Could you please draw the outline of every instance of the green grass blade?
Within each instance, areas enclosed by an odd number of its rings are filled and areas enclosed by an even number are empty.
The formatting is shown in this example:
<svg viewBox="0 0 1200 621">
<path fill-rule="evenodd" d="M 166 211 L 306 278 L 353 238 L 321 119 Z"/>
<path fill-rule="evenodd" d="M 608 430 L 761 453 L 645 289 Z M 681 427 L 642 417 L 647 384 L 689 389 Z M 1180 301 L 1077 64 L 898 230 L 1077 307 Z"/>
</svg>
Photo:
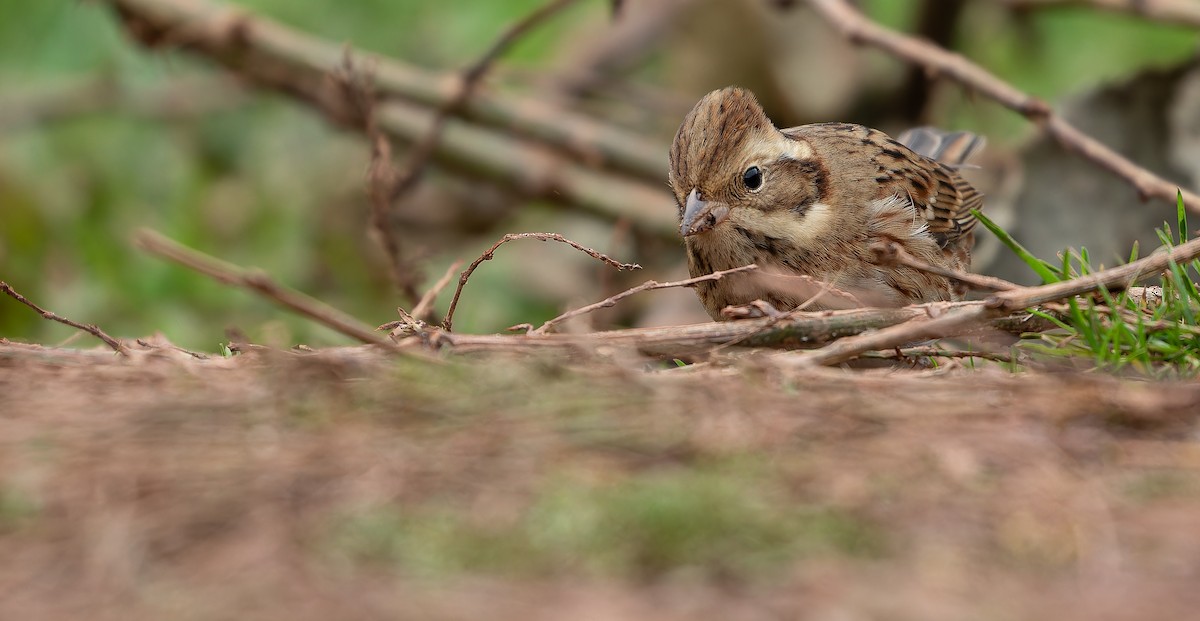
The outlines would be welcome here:
<svg viewBox="0 0 1200 621">
<path fill-rule="evenodd" d="M 1187 223 L 1186 211 L 1181 190 L 1177 190 L 1177 213 L 1178 233 L 1179 243 L 1182 244 L 1188 240 Z"/>
<path fill-rule="evenodd" d="M 970 211 L 979 221 L 1024 262 L 1046 283 L 1061 282 L 1062 278 L 1057 275 L 1049 264 L 1036 257 L 1004 230 L 976 209 Z"/>
</svg>

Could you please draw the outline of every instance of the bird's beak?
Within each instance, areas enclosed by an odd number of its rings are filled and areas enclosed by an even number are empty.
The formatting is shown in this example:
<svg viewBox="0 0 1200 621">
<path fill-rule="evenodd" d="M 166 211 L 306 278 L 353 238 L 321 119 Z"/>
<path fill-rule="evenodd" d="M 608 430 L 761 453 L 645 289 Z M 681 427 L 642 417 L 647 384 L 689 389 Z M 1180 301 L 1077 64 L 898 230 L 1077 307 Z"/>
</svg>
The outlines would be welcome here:
<svg viewBox="0 0 1200 621">
<path fill-rule="evenodd" d="M 729 206 L 723 203 L 705 201 L 699 198 L 698 190 L 693 189 L 687 198 L 680 228 L 680 232 L 683 237 L 687 237 L 709 231 L 729 216 Z"/>
</svg>

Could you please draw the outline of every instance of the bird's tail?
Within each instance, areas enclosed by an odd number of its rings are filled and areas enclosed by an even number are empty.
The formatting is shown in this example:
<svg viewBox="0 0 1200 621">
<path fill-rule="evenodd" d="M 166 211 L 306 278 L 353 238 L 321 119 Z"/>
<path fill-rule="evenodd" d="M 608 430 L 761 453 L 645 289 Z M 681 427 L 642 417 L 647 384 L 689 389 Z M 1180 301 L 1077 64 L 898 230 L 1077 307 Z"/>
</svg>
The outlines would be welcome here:
<svg viewBox="0 0 1200 621">
<path fill-rule="evenodd" d="M 919 127 L 906 130 L 898 136 L 898 141 L 919 154 L 933 159 L 951 167 L 963 167 L 971 157 L 985 146 L 986 140 L 982 137 L 965 131 L 955 132 L 948 132 L 931 127 Z"/>
</svg>

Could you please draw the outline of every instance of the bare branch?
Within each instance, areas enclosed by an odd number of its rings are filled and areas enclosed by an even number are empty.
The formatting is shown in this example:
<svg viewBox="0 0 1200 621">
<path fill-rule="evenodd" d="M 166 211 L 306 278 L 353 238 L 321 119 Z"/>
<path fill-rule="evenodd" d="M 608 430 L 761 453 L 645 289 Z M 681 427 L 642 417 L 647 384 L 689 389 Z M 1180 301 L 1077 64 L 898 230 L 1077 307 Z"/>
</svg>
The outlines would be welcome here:
<svg viewBox="0 0 1200 621">
<path fill-rule="evenodd" d="M 1150 171 L 1132 162 L 1114 150 L 1079 130 L 1055 113 L 1048 104 L 1024 93 L 962 56 L 927 42 L 878 25 L 844 0 L 809 0 L 809 4 L 824 17 L 850 41 L 876 47 L 902 60 L 925 67 L 931 73 L 949 78 L 994 100 L 1036 123 L 1065 149 L 1079 155 L 1129 182 L 1143 199 L 1152 197 L 1173 203 L 1177 198 L 1178 185 L 1167 181 Z M 1182 191 L 1184 201 L 1189 209 L 1200 213 L 1200 196 L 1188 191 Z"/>
<path fill-rule="evenodd" d="M 667 358 L 709 355 L 714 347 L 735 343 L 743 346 L 785 349 L 809 348 L 873 330 L 878 330 L 906 322 L 918 317 L 925 318 L 959 309 L 984 307 L 983 301 L 928 304 L 897 308 L 873 308 L 791 313 L 779 318 L 766 317 L 733 321 L 707 322 L 689 325 L 604 331 L 582 334 L 475 335 L 443 332 L 432 334 L 425 341 L 459 353 L 488 352 L 530 353 L 543 352 L 569 353 L 574 352 L 593 352 L 600 348 L 635 351 L 648 356 Z M 991 328 L 1013 334 L 1020 334 L 1052 327 L 1044 320 L 1024 312 L 992 320 Z"/>
<path fill-rule="evenodd" d="M 405 262 L 397 232 L 391 224 L 391 190 L 394 185 L 395 173 L 391 165 L 392 155 L 391 142 L 380 127 L 376 108 L 378 103 L 372 67 L 361 67 L 347 49 L 341 65 L 330 74 L 333 83 L 338 87 L 346 105 L 353 110 L 353 116 L 360 119 L 371 149 L 371 157 L 366 176 L 368 197 L 370 202 L 369 224 L 385 254 L 389 276 L 399 292 L 411 303 L 415 304 L 420 296 L 417 290 L 420 273 Z"/>
<path fill-rule="evenodd" d="M 225 262 L 180 244 L 152 230 L 142 228 L 135 236 L 135 244 L 145 251 L 207 276 L 223 284 L 241 287 L 255 292 L 295 312 L 360 342 L 392 348 L 392 344 L 369 327 L 343 312 L 309 296 L 276 283 L 266 274 L 256 270 L 249 270 Z"/>
<path fill-rule="evenodd" d="M 1011 9 L 1021 11 L 1064 8 L 1087 8 L 1127 14 L 1136 16 L 1146 20 L 1195 28 L 1200 28 L 1200 5 L 1193 0 L 1000 0 L 1000 3 Z"/>
<path fill-rule="evenodd" d="M 942 338 L 966 333 L 979 327 L 989 320 L 1015 311 L 1070 298 L 1104 288 L 1110 290 L 1125 289 L 1148 275 L 1156 274 L 1173 264 L 1185 263 L 1200 257 L 1200 238 L 1175 247 L 1170 252 L 1163 252 L 1126 264 L 1067 281 L 1034 287 L 1022 287 L 996 293 L 979 306 L 956 306 L 932 318 L 919 318 L 873 332 L 861 334 L 835 342 L 812 352 L 792 356 L 791 360 L 799 366 L 839 364 L 868 351 L 889 349 L 924 339 Z"/>
<path fill-rule="evenodd" d="M 494 62 L 523 36 L 539 24 L 579 0 L 552 0 L 509 27 L 486 51 L 478 60 L 462 72 L 458 86 L 453 96 L 440 106 L 426 134 L 412 148 L 408 159 L 391 188 L 389 199 L 394 202 L 415 186 L 437 146 L 449 118 L 460 113 Z"/>
<path fill-rule="evenodd" d="M 416 289 L 417 280 L 405 268 L 397 237 L 390 224 L 390 215 L 404 196 L 417 187 L 437 148 L 450 118 L 460 113 L 493 63 L 526 33 L 532 30 L 535 26 L 578 0 L 553 0 L 508 28 L 478 60 L 462 72 L 458 88 L 453 97 L 440 106 L 424 134 L 410 149 L 404 165 L 397 170 L 392 170 L 390 144 L 379 128 L 375 112 L 375 92 L 373 78 L 346 82 L 359 88 L 366 103 L 364 107 L 365 130 L 372 143 L 372 153 L 369 182 L 372 205 L 372 225 L 380 237 L 389 259 L 391 273 L 404 294 L 415 304 L 418 300 Z M 345 65 L 353 76 L 351 57 L 347 53 Z"/>
<path fill-rule="evenodd" d="M 446 331 L 452 331 L 452 324 L 453 316 L 463 289 L 474 270 L 483 262 L 492 259 L 496 250 L 502 245 L 513 240 L 533 238 L 543 241 L 557 241 L 568 245 L 582 252 L 621 271 L 641 269 L 641 265 L 621 263 L 595 250 L 583 246 L 556 233 L 511 233 L 505 235 L 474 261 L 460 275 L 459 282 L 442 325 Z"/>
<path fill-rule="evenodd" d="M 94 324 L 82 324 L 71 320 L 44 309 L 26 298 L 5 282 L 0 281 L 0 290 L 9 296 L 35 311 L 45 319 L 64 324 L 91 334 L 105 343 L 120 355 L 129 356 L 129 349 L 120 342 L 107 334 Z"/>
<path fill-rule="evenodd" d="M 473 123 L 449 122 L 435 155 L 437 163 L 499 184 L 509 189 L 612 218 L 627 217 L 639 228 L 666 237 L 675 234 L 673 201 L 661 182 L 667 174 L 661 145 L 631 131 L 547 104 L 542 98 L 479 93 L 464 106 L 461 114 Z M 132 36 L 148 46 L 175 47 L 202 54 L 252 82 L 277 90 L 324 111 L 333 121 L 362 129 L 362 114 L 330 78 L 344 62 L 347 47 L 307 35 L 241 9 L 228 8 L 202 0 L 100 0 L 116 9 Z M 391 59 L 382 59 L 351 49 L 352 56 L 371 59 L 375 88 L 381 100 L 376 112 L 381 130 L 399 141 L 414 143 L 427 133 L 435 109 L 446 104 L 457 90 L 449 75 L 431 73 Z"/>
<path fill-rule="evenodd" d="M 871 352 L 869 357 L 888 359 L 904 359 L 916 357 L 963 358 L 978 358 L 996 362 L 1011 363 L 1015 362 L 1012 356 L 991 351 L 965 350 L 948 350 L 933 346 L 912 347 Z"/>
<path fill-rule="evenodd" d="M 1014 283 L 995 277 L 956 270 L 930 264 L 920 260 L 908 253 L 897 242 L 878 242 L 870 248 L 875 254 L 875 262 L 885 265 L 893 264 L 899 265 L 923 272 L 934 274 L 963 284 L 974 290 L 994 292 L 1016 289 L 1021 287 Z"/>
<path fill-rule="evenodd" d="M 753 263 L 745 266 L 714 272 L 709 274 L 678 281 L 673 281 L 662 283 L 651 280 L 605 299 L 567 312 L 549 320 L 536 329 L 529 331 L 529 334 L 547 334 L 552 327 L 569 319 L 589 313 L 600 309 L 614 306 L 620 300 L 640 292 L 651 290 L 680 287 L 689 287 L 700 282 L 720 279 L 731 274 L 755 270 L 759 267 Z"/>
</svg>

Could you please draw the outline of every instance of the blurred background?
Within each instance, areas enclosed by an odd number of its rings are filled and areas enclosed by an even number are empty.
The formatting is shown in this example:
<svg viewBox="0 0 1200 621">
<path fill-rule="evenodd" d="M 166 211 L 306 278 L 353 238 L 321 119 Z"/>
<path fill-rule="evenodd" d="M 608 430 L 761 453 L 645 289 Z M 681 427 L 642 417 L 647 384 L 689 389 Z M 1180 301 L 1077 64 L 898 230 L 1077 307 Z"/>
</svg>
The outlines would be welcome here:
<svg viewBox="0 0 1200 621">
<path fill-rule="evenodd" d="M 344 344 L 344 338 L 293 317 L 260 299 L 142 254 L 129 242 L 135 229 L 148 226 L 193 247 L 241 265 L 261 267 L 278 280 L 377 325 L 394 319 L 396 306 L 412 307 L 390 282 L 384 253 L 369 229 L 366 175 L 371 148 L 360 133 L 334 126 L 313 108 L 242 83 L 202 57 L 170 50 L 147 50 L 127 37 L 108 3 L 71 0 L 6 0 L 0 4 L 0 278 L 46 308 L 126 338 L 160 332 L 179 346 L 214 351 L 233 327 L 257 343 Z M 1153 228 L 1173 216 L 1170 205 L 1141 204 L 1131 188 L 1039 139 L 1028 122 L 994 104 L 875 52 L 850 47 L 800 2 L 752 0 L 625 0 L 615 14 L 609 2 L 581 1 L 524 38 L 491 72 L 482 90 L 588 116 L 661 146 L 662 183 L 639 180 L 664 198 L 628 208 L 656 212 L 647 220 L 674 218 L 665 180 L 667 146 L 682 116 L 706 91 L 734 83 L 754 90 L 779 126 L 833 120 L 868 124 L 892 133 L 920 123 L 986 135 L 990 146 L 974 172 L 993 217 L 1045 258 L 1068 246 L 1087 245 L 1096 261 L 1114 264 L 1136 238 L 1152 249 Z M 1021 9 L 1001 0 L 871 0 L 858 5 L 886 25 L 924 35 L 981 63 L 1022 90 L 1053 102 L 1084 130 L 1172 180 L 1195 189 L 1200 178 L 1200 72 L 1196 71 L 1197 30 L 1086 9 Z M 466 290 L 454 324 L 459 331 L 494 332 L 519 322 L 541 323 L 569 306 L 596 300 L 638 282 L 686 277 L 680 243 L 634 219 L 606 218 L 517 193 L 467 166 L 434 171 L 397 208 L 393 222 L 406 262 L 427 287 L 456 259 L 473 259 L 506 232 L 555 231 L 645 270 L 617 275 L 563 245 L 516 241 L 481 267 Z M 239 0 L 238 6 L 337 44 L 346 44 L 433 72 L 454 72 L 472 63 L 505 27 L 541 4 L 540 0 L 360 0 Z M 664 324 L 706 319 L 690 291 L 651 293 L 591 320 L 595 327 Z M 72 329 L 42 320 L 11 301 L 0 302 L 0 336 L 50 344 L 72 337 Z M 1032 277 L 982 239 L 975 269 L 1028 283 Z"/>
</svg>

